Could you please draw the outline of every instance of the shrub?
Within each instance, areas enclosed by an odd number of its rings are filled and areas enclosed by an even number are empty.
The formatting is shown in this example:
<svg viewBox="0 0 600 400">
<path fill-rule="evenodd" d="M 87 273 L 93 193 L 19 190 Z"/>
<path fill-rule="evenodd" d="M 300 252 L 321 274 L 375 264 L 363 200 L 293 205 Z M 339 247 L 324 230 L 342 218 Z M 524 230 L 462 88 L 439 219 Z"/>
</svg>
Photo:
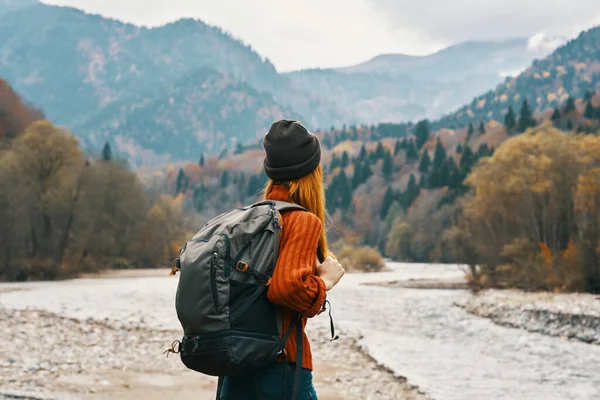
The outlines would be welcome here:
<svg viewBox="0 0 600 400">
<path fill-rule="evenodd" d="M 339 253 L 337 257 L 340 262 L 345 269 L 350 272 L 376 272 L 380 271 L 386 266 L 383 258 L 377 249 L 368 246 L 360 247 L 344 246 Z"/>
</svg>

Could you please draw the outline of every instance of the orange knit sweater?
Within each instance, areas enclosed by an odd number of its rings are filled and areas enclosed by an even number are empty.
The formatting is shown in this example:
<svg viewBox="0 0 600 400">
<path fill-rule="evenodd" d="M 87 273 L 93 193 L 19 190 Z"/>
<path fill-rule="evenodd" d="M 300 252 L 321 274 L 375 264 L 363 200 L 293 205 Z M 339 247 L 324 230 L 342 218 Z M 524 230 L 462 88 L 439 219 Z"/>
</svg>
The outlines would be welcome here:
<svg viewBox="0 0 600 400">
<path fill-rule="evenodd" d="M 311 348 L 304 330 L 308 319 L 318 314 L 322 307 L 326 296 L 326 287 L 324 281 L 316 275 L 316 256 L 322 225 L 318 217 L 311 213 L 302 211 L 283 212 L 280 252 L 268 291 L 268 299 L 281 307 L 283 312 L 282 331 L 283 334 L 298 317 L 298 313 L 302 313 L 303 336 L 303 350 L 302 367 L 311 370 L 313 369 Z M 287 187 L 275 185 L 268 198 L 269 200 L 290 201 Z M 296 362 L 296 335 L 294 331 L 287 340 L 286 349 L 289 362 Z"/>
</svg>

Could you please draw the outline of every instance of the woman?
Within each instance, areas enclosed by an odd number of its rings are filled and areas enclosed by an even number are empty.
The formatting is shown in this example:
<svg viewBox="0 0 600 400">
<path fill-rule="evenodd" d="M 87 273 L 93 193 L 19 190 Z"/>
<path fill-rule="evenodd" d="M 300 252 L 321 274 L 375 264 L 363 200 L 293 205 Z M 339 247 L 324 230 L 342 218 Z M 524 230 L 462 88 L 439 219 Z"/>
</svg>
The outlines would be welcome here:
<svg viewBox="0 0 600 400">
<path fill-rule="evenodd" d="M 303 207 L 308 211 L 291 211 L 283 213 L 280 252 L 268 291 L 268 299 L 282 308 L 282 333 L 286 331 L 301 315 L 302 331 L 302 370 L 298 400 L 318 399 L 312 383 L 312 352 L 304 330 L 308 319 L 315 316 L 324 308 L 326 293 L 336 285 L 344 274 L 344 270 L 338 261 L 329 255 L 325 230 L 325 199 L 322 168 L 320 164 L 321 150 L 319 140 L 297 121 L 282 120 L 273 123 L 263 142 L 266 153 L 264 168 L 266 175 L 270 178 L 265 189 L 265 199 L 293 202 Z M 229 400 L 280 399 L 292 397 L 297 345 L 295 335 L 290 335 L 286 345 L 287 360 L 266 367 L 252 376 L 224 378 L 220 398 Z M 326 258 L 321 264 L 316 256 L 319 249 Z"/>
</svg>

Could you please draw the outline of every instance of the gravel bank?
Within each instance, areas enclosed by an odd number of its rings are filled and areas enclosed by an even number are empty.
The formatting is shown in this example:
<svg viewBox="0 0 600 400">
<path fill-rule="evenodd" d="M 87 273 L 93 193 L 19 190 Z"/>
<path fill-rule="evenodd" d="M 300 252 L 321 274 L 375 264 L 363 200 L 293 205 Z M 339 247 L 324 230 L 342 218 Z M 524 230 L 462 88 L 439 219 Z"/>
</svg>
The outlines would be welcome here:
<svg viewBox="0 0 600 400">
<path fill-rule="evenodd" d="M 178 399 L 214 399 L 215 380 L 186 370 L 176 356 L 165 358 L 162 353 L 170 342 L 181 335 L 177 331 L 153 329 L 141 324 L 135 325 L 108 320 L 100 321 L 90 319 L 84 320 L 64 317 L 45 311 L 0 309 L 0 333 L 4 339 L 0 343 L 0 398 L 41 399 L 162 399 L 174 396 Z M 319 326 L 309 332 L 316 359 L 315 384 L 323 400 L 370 399 L 396 399 L 419 400 L 429 398 L 386 369 L 379 367 L 375 361 L 363 352 L 354 339 L 348 338 L 332 344 L 327 338 L 327 331 Z"/>
<path fill-rule="evenodd" d="M 459 305 L 472 314 L 488 318 L 500 325 L 518 328 L 551 336 L 566 338 L 592 344 L 600 345 L 600 296 L 588 294 L 578 294 L 530 293 L 513 290 L 486 290 L 472 297 L 465 303 Z"/>
</svg>

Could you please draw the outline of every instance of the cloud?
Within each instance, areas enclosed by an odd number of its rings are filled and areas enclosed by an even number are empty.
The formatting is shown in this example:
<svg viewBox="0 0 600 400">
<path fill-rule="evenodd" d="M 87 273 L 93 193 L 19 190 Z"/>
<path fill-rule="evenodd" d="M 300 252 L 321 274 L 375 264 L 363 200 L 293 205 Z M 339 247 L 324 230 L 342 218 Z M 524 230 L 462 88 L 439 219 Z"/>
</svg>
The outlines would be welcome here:
<svg viewBox="0 0 600 400">
<path fill-rule="evenodd" d="M 68 5 L 140 25 L 156 26 L 185 17 L 197 18 L 220 27 L 253 47 L 259 54 L 270 59 L 280 71 L 314 67 L 332 67 L 356 64 L 383 53 L 427 54 L 451 44 L 467 40 L 484 40 L 528 36 L 541 32 L 571 36 L 594 21 L 600 22 L 600 1 L 595 0 L 325 0 L 140 0 L 42 0 L 48 4 Z"/>
<path fill-rule="evenodd" d="M 470 40 L 499 40 L 511 37 L 527 37 L 543 31 L 553 34 L 572 36 L 581 30 L 592 26 L 600 20 L 600 1 L 596 0 L 487 0 L 483 1 L 465 0 L 367 0 L 385 21 L 390 31 L 409 30 L 432 40 L 441 40 L 452 43 Z"/>
</svg>

